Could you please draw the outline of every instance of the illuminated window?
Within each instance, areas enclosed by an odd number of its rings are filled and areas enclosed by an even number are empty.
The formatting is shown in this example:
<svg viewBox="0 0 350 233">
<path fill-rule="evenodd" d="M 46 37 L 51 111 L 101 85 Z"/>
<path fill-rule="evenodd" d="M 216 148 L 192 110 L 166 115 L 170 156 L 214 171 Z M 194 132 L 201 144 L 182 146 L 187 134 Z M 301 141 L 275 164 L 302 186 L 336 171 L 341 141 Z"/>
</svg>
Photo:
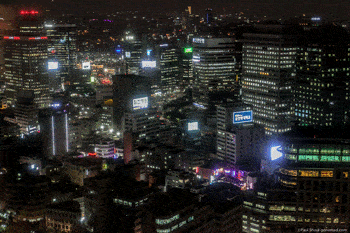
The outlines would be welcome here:
<svg viewBox="0 0 350 233">
<path fill-rule="evenodd" d="M 280 170 L 281 173 L 286 175 L 293 176 L 297 176 L 297 170 L 290 170 L 282 168 Z"/>
<path fill-rule="evenodd" d="M 296 160 L 297 156 L 292 154 L 285 154 L 285 158 L 291 160 Z"/>
<path fill-rule="evenodd" d="M 244 200 L 244 205 L 254 206 L 253 205 L 253 203 L 245 201 Z"/>
<path fill-rule="evenodd" d="M 288 215 L 270 215 L 269 218 L 270 221 L 296 221 L 295 218 L 295 217 Z"/>
<path fill-rule="evenodd" d="M 294 206 L 284 206 L 284 210 L 287 211 L 296 211 L 296 207 Z"/>
<path fill-rule="evenodd" d="M 333 177 L 333 171 L 321 171 L 321 177 Z"/>
<path fill-rule="evenodd" d="M 336 195 L 335 200 L 338 204 L 340 201 L 340 200 L 339 196 L 337 196 Z"/>
<path fill-rule="evenodd" d="M 350 150 L 348 149 L 344 149 L 343 151 L 343 155 L 349 155 L 350 154 Z"/>
<path fill-rule="evenodd" d="M 303 161 L 319 161 L 319 156 L 315 155 L 299 155 L 298 158 L 298 160 Z"/>
<path fill-rule="evenodd" d="M 321 156 L 321 160 L 320 161 L 335 162 L 340 162 L 340 156 Z"/>
<path fill-rule="evenodd" d="M 348 172 L 343 172 L 343 178 L 348 178 L 349 175 Z"/>
<path fill-rule="evenodd" d="M 317 171 L 309 171 L 299 170 L 299 175 L 303 177 L 317 177 L 319 176 L 319 172 Z"/>
<path fill-rule="evenodd" d="M 276 211 L 282 211 L 283 210 L 283 206 L 279 206 L 275 205 L 274 206 L 270 206 L 269 209 L 269 210 Z"/>
</svg>

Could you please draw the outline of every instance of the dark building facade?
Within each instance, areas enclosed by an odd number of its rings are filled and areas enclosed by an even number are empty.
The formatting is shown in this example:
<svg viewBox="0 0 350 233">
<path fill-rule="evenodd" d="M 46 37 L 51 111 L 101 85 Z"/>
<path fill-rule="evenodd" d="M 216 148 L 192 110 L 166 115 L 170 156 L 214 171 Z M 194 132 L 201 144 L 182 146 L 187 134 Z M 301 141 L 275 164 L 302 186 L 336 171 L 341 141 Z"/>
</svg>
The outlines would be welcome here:
<svg viewBox="0 0 350 233">
<path fill-rule="evenodd" d="M 348 139 L 341 139 L 315 138 L 309 137 L 307 138 L 286 138 L 283 143 L 282 152 L 284 157 L 280 168 L 275 172 L 277 179 L 276 183 L 270 186 L 265 182 L 261 182 L 254 195 L 248 195 L 244 203 L 245 211 L 242 216 L 242 220 L 243 232 L 299 232 L 303 229 L 324 229 L 324 232 L 332 232 L 332 229 L 338 229 L 339 232 L 346 232 L 349 228 L 349 197 L 348 193 L 349 181 L 349 173 L 350 149 Z"/>
</svg>

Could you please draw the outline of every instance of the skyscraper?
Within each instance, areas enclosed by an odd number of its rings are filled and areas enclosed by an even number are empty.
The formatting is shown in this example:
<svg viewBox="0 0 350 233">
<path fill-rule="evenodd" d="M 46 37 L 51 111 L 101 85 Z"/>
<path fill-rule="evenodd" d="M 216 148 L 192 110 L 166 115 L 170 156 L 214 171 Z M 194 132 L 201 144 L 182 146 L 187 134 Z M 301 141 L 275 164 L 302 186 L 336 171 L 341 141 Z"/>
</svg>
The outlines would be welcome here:
<svg viewBox="0 0 350 233">
<path fill-rule="evenodd" d="M 194 80 L 193 95 L 195 103 L 207 107 L 209 104 L 210 94 L 213 93 L 223 91 L 233 91 L 235 84 L 235 75 L 234 70 L 236 61 L 234 55 L 234 42 L 232 38 L 213 38 L 200 37 L 196 38 L 193 38 L 193 64 Z"/>
<path fill-rule="evenodd" d="M 57 62 L 57 69 L 49 70 L 50 86 L 50 91 L 53 92 L 59 91 L 63 89 L 63 83 L 66 81 L 74 82 L 72 73 L 75 59 L 76 45 L 76 31 L 77 29 L 75 24 L 60 24 L 45 22 L 45 28 L 48 39 L 51 42 L 48 46 L 48 61 L 52 63 Z"/>
<path fill-rule="evenodd" d="M 293 37 L 283 34 L 281 28 L 277 27 L 270 31 L 262 31 L 259 33 L 248 33 L 244 34 L 242 57 L 242 98 L 243 102 L 253 107 L 254 115 L 254 122 L 264 125 L 267 135 L 283 133 L 291 129 L 292 113 L 292 86 L 296 74 L 295 65 L 295 59 L 297 48 L 293 43 Z"/>
<path fill-rule="evenodd" d="M 218 158 L 231 165 L 245 165 L 249 164 L 249 169 L 259 167 L 264 136 L 265 132 L 262 126 L 252 123 L 253 119 L 253 112 L 251 111 L 251 107 L 238 103 L 235 104 L 230 103 L 217 106 L 217 154 Z M 249 120 L 243 121 L 234 119 L 236 114 L 249 114 L 245 116 L 250 116 Z"/>
<path fill-rule="evenodd" d="M 315 27 L 310 30 L 305 32 L 300 43 L 300 50 L 296 58 L 297 66 L 296 85 L 294 90 L 295 98 L 294 106 L 296 119 L 302 124 L 316 126 L 327 126 L 342 125 L 349 122 L 349 117 L 350 109 L 349 105 L 350 97 L 349 82 L 350 72 L 350 54 L 349 35 L 342 27 L 333 26 L 327 26 Z"/>
<path fill-rule="evenodd" d="M 185 47 L 184 47 L 181 54 L 180 63 L 180 87 L 184 89 L 188 88 L 189 86 L 193 85 L 193 67 L 192 60 L 193 48 L 189 46 Z"/>
<path fill-rule="evenodd" d="M 124 52 L 125 60 L 127 64 L 127 72 L 128 74 L 132 74 L 139 75 L 140 70 L 141 66 L 142 48 L 142 42 L 141 40 L 136 33 L 131 30 L 127 30 L 123 39 L 124 40 L 123 44 L 124 48 Z"/>
<path fill-rule="evenodd" d="M 20 16 L 17 21 L 18 23 L 18 28 L 12 32 L 12 35 L 4 36 L 5 49 L 4 53 L 5 63 L 5 73 L 6 89 L 5 93 L 10 104 L 14 105 L 16 101 L 18 92 L 22 90 L 30 90 L 34 91 L 35 98 L 34 99 L 35 104 L 40 108 L 48 107 L 51 99 L 49 93 L 48 69 L 47 58 L 48 38 L 43 32 L 43 26 L 37 11 L 21 11 Z"/>
<path fill-rule="evenodd" d="M 55 105 L 50 109 L 42 109 L 39 113 L 39 122 L 42 136 L 43 148 L 44 155 L 48 157 L 59 155 L 65 155 L 69 150 L 70 146 L 69 133 L 69 117 L 67 111 L 63 110 L 61 106 L 55 107 Z"/>
<path fill-rule="evenodd" d="M 165 94 L 173 94 L 179 85 L 180 82 L 179 77 L 179 53 L 178 48 L 170 44 L 160 44 L 159 47 L 159 54 L 161 78 L 161 89 L 164 95 Z"/>
<path fill-rule="evenodd" d="M 243 232 L 284 232 L 313 232 L 307 229 L 319 230 L 325 232 L 333 232 L 334 228 L 337 232 L 346 232 L 349 228 L 349 173 L 350 151 L 348 139 L 340 139 L 326 138 L 330 136 L 329 131 L 324 138 L 316 138 L 312 135 L 305 137 L 300 137 L 302 133 L 298 132 L 298 138 L 291 137 L 285 138 L 280 151 L 271 149 L 271 160 L 275 159 L 276 157 L 283 156 L 282 166 L 276 171 L 277 179 L 277 183 L 270 185 L 266 182 L 260 184 L 253 195 L 248 195 L 244 203 L 245 210 L 242 216 L 242 222 Z"/>
</svg>

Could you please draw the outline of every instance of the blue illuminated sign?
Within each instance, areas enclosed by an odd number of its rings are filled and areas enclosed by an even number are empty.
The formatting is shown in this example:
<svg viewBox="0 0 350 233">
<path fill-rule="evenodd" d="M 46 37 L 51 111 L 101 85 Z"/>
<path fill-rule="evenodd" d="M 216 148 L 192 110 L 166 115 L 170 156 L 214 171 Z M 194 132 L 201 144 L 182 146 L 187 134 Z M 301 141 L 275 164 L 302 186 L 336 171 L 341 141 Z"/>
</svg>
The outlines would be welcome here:
<svg viewBox="0 0 350 233">
<path fill-rule="evenodd" d="M 115 49 L 116 53 L 119 53 L 117 54 L 121 53 L 121 49 L 116 49 L 116 51 Z"/>
<path fill-rule="evenodd" d="M 253 120 L 253 115 L 252 111 L 242 111 L 240 112 L 234 112 L 233 115 L 233 124 L 245 123 L 252 122 Z"/>
<path fill-rule="evenodd" d="M 147 56 L 150 56 L 152 51 L 151 49 L 147 49 Z"/>
</svg>

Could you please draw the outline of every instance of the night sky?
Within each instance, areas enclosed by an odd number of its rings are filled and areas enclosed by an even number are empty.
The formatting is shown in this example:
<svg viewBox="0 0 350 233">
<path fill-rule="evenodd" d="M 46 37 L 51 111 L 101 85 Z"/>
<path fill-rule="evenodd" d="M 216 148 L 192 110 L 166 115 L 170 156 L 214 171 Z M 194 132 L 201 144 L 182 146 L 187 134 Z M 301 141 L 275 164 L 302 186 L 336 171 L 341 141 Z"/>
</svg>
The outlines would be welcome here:
<svg viewBox="0 0 350 233">
<path fill-rule="evenodd" d="M 167 11 L 183 11 L 188 5 L 192 6 L 192 9 L 195 14 L 201 14 L 205 8 L 212 8 L 217 12 L 226 12 L 243 12 L 249 15 L 267 16 L 276 18 L 284 16 L 287 17 L 304 14 L 326 16 L 324 17 L 343 19 L 350 19 L 350 1 L 346 0 L 263 0 L 259 1 L 255 0 L 171 0 L 53 0 L 0 0 L 4 4 L 14 4 L 12 3 L 27 5 L 39 4 L 47 7 L 61 9 L 69 8 L 73 13 L 80 14 L 86 11 L 104 12 L 111 13 L 122 10 L 149 10 L 162 12 Z"/>
</svg>

